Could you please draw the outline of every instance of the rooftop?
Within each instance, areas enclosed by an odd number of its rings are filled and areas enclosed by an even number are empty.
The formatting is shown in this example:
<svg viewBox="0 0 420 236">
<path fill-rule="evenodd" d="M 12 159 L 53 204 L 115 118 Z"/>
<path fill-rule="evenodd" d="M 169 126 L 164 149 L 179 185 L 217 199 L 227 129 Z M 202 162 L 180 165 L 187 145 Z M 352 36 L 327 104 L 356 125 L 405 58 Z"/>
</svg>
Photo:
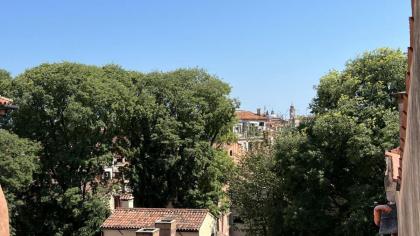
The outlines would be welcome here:
<svg viewBox="0 0 420 236">
<path fill-rule="evenodd" d="M 249 111 L 248 111 L 239 110 L 235 112 L 236 115 L 239 120 L 247 120 L 262 121 L 266 121 L 268 120 L 267 117 L 259 115 Z"/>
<path fill-rule="evenodd" d="M 170 218 L 176 220 L 177 231 L 199 231 L 200 228 L 205 218 L 209 212 L 207 209 L 188 209 L 166 208 L 117 208 L 110 217 L 107 218 L 100 228 L 105 229 L 132 229 L 149 228 L 154 227 L 155 222 L 164 218 Z"/>
<path fill-rule="evenodd" d="M 13 100 L 5 97 L 0 96 L 0 105 L 7 105 L 13 102 Z"/>
<path fill-rule="evenodd" d="M 134 196 L 132 194 L 128 193 L 124 193 L 116 195 L 119 196 L 121 200 L 130 200 L 134 199 Z"/>
</svg>

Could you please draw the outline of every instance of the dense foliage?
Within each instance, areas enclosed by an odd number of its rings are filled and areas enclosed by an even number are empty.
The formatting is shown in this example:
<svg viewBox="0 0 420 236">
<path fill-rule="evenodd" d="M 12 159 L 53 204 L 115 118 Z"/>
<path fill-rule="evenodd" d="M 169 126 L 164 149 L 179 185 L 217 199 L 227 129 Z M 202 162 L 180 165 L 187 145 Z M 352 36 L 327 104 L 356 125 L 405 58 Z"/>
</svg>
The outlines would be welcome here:
<svg viewBox="0 0 420 236">
<path fill-rule="evenodd" d="M 22 152 L 16 153 L 16 165 L 28 165 L 32 159 L 25 156 L 25 151 L 39 150 L 33 158 L 36 162 L 14 178 L 1 178 L 1 184 L 9 191 L 9 181 L 24 180 L 15 201 L 24 206 L 18 209 L 12 222 L 16 235 L 94 235 L 99 233 L 101 223 L 109 214 L 107 194 L 113 189 L 101 179 L 104 166 L 110 166 L 114 154 L 123 154 L 131 163 L 125 171 L 134 190 L 136 206 L 164 206 L 169 203 L 181 207 L 207 207 L 216 212 L 220 211 L 225 198 L 222 188 L 232 167 L 232 163 L 225 153 L 215 148 L 214 144 L 230 130 L 234 116 L 234 101 L 228 98 L 230 87 L 217 78 L 197 69 L 178 70 L 173 72 L 144 74 L 126 71 L 115 65 L 99 67 L 70 63 L 44 64 L 28 70 L 12 80 L 7 72 L 0 71 L 0 82 L 3 94 L 14 99 L 19 108 L 3 126 L 23 139 Z M 6 173 L 19 168 L 5 163 L 1 168 L 7 168 Z M 7 139 L 8 132 L 1 132 L 1 136 Z M 29 144 L 29 139 L 37 143 Z M 4 158 L 0 154 L 0 163 Z M 1 152 L 6 149 L 1 145 Z"/>
<path fill-rule="evenodd" d="M 201 207 L 209 208 L 216 214 L 219 210 L 219 204 L 223 197 L 222 187 L 227 181 L 227 174 L 233 164 L 225 152 L 214 148 L 215 142 L 229 131 L 233 125 L 235 108 L 233 100 L 229 99 L 230 87 L 216 78 L 201 70 L 179 70 L 167 73 L 153 73 L 138 77 L 134 81 L 138 104 L 146 104 L 135 109 L 128 126 L 126 136 L 129 141 L 128 155 L 131 165 L 128 171 L 129 178 L 136 197 L 136 204 L 149 207 L 163 207 L 170 204 L 176 207 Z"/>
<path fill-rule="evenodd" d="M 4 70 L 0 69 L 0 83 L 1 95 L 3 96 L 7 96 L 11 95 L 9 93 L 11 92 L 12 78 L 9 72 L 8 72 Z"/>
<path fill-rule="evenodd" d="M 16 225 L 18 235 L 28 232 L 35 235 L 69 235 L 73 234 L 92 235 L 98 231 L 100 225 L 108 213 L 106 202 L 96 179 L 101 174 L 105 165 L 109 163 L 111 155 L 110 149 L 112 138 L 117 132 L 118 119 L 117 115 L 124 112 L 123 99 L 127 94 L 125 86 L 116 79 L 109 77 L 106 69 L 68 63 L 60 64 L 46 64 L 29 70 L 14 80 L 12 95 L 19 107 L 13 114 L 11 130 L 20 136 L 35 140 L 43 146 L 40 155 L 40 170 L 35 177 L 35 181 L 27 193 L 25 201 L 26 207 L 22 213 L 23 217 Z"/>
<path fill-rule="evenodd" d="M 198 69 L 183 69 L 165 73 L 157 72 L 146 74 L 126 71 L 115 65 L 100 67 L 69 63 L 45 64 L 28 70 L 14 79 L 5 71 L 0 71 L 0 83 L 2 94 L 14 99 L 19 108 L 6 120 L 0 120 L 1 126 L 9 131 L 0 130 L 0 183 L 4 188 L 11 210 L 13 233 L 19 235 L 96 235 L 100 225 L 109 213 L 106 195 L 111 189 L 101 181 L 103 167 L 110 164 L 113 154 L 124 155 L 130 162 L 124 173 L 134 191 L 136 206 L 159 207 L 170 205 L 177 207 L 208 207 L 216 214 L 225 209 L 227 201 L 223 188 L 235 172 L 230 184 L 230 196 L 250 235 L 373 235 L 376 230 L 371 221 L 372 203 L 383 200 L 383 151 L 398 145 L 398 114 L 393 93 L 404 90 L 405 56 L 399 51 L 388 49 L 378 49 L 349 61 L 343 71 L 331 71 L 321 79 L 316 96 L 311 104 L 312 116 L 300 127 L 283 130 L 273 149 L 262 149 L 245 157 L 234 172 L 232 162 L 226 153 L 217 148 L 218 144 L 230 138 L 234 119 L 235 101 L 229 98 L 230 87 L 216 77 Z"/>
<path fill-rule="evenodd" d="M 317 88 L 317 94 L 311 105 L 312 111 L 311 119 L 297 129 L 287 130 L 280 134 L 275 147 L 275 168 L 271 168 L 279 184 L 276 194 L 279 207 L 267 215 L 275 215 L 275 223 L 266 224 L 269 229 L 267 234 L 256 233 L 259 235 L 374 235 L 377 231 L 371 219 L 374 201 L 384 201 L 383 177 L 384 173 L 384 151 L 398 146 L 398 113 L 393 93 L 404 90 L 406 63 L 405 55 L 399 50 L 379 49 L 364 54 L 348 62 L 344 71 L 332 71 L 322 78 Z M 243 209 L 253 208 L 254 204 L 243 206 L 244 201 L 240 200 L 237 204 Z M 259 181 L 254 179 L 243 178 L 249 181 Z M 244 221 L 254 220 L 251 218 Z"/>
<path fill-rule="evenodd" d="M 19 138 L 17 135 L 10 133 L 6 130 L 0 129 L 0 177 L 0 184 L 4 191 L 8 204 L 12 226 L 14 226 L 16 221 L 20 218 L 25 216 L 20 215 L 21 210 L 25 208 L 25 205 L 22 197 L 26 191 L 27 191 L 33 180 L 33 174 L 39 170 L 39 163 L 38 154 L 40 150 L 39 144 L 30 141 L 26 139 Z M 11 228 L 12 234 L 15 233 L 14 227 Z"/>
<path fill-rule="evenodd" d="M 235 173 L 230 182 L 229 191 L 231 201 L 235 204 L 233 210 L 233 218 L 234 223 L 243 223 L 247 226 L 245 230 L 252 235 L 269 235 L 269 233 L 275 226 L 275 209 L 281 208 L 282 199 L 277 199 L 279 190 L 279 180 L 274 172 L 275 166 L 274 156 L 270 148 L 266 147 L 261 148 L 244 156 L 237 166 Z"/>
</svg>

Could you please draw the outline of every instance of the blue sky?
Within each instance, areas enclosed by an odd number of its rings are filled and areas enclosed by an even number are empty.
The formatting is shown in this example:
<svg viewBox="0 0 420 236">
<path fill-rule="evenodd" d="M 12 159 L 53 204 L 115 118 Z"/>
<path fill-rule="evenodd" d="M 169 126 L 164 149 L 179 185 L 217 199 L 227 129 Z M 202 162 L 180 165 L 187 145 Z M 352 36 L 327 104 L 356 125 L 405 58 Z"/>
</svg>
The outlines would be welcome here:
<svg viewBox="0 0 420 236">
<path fill-rule="evenodd" d="M 61 1 L 52 0 L 32 1 L 13 0 L 0 2 L 0 67 L 16 75 L 31 67 L 47 62 L 71 61 L 89 64 L 102 65 L 112 63 L 118 64 L 127 69 L 148 72 L 156 70 L 171 70 L 181 67 L 201 67 L 232 85 L 232 96 L 240 100 L 244 109 L 254 110 L 258 107 L 267 107 L 285 115 L 292 101 L 300 114 L 308 113 L 308 105 L 315 93 L 314 88 L 320 77 L 332 69 L 342 69 L 346 61 L 365 51 L 386 46 L 405 50 L 409 43 L 408 20 L 410 13 L 410 0 L 300 0 L 206 0 L 147 0 L 83 0 Z"/>
</svg>

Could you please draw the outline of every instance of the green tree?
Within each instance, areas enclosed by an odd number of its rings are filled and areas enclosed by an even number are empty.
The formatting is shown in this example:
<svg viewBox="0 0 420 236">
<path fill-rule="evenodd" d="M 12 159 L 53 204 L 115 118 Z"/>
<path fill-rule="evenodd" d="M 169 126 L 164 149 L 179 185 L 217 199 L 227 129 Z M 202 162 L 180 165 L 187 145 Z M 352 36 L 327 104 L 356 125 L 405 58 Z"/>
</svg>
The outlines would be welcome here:
<svg viewBox="0 0 420 236">
<path fill-rule="evenodd" d="M 247 232 L 247 235 L 261 235 L 268 236 L 278 228 L 275 225 L 274 217 L 280 209 L 281 199 L 278 199 L 279 185 L 279 180 L 276 175 L 274 156 L 271 149 L 267 148 L 261 148 L 243 157 L 235 170 L 235 174 L 229 183 L 229 193 L 233 208 L 234 214 L 239 216 L 244 225 L 233 225 Z"/>
<path fill-rule="evenodd" d="M 367 52 L 353 60 L 348 61 L 345 69 L 341 72 L 333 70 L 323 77 L 321 79 L 319 84 L 316 88 L 317 94 L 310 106 L 313 114 L 319 114 L 338 107 L 338 103 L 342 96 L 347 96 L 352 99 L 355 98 L 363 98 L 366 105 L 377 106 L 381 105 L 388 109 L 395 109 L 395 99 L 393 94 L 404 90 L 405 86 L 406 56 L 399 50 L 395 50 L 387 48 L 381 48 L 376 50 Z"/>
<path fill-rule="evenodd" d="M 0 96 L 6 96 L 6 97 L 10 95 L 11 90 L 12 86 L 11 87 L 12 82 L 12 78 L 10 74 L 10 73 L 5 70 L 0 69 Z"/>
<path fill-rule="evenodd" d="M 400 50 L 380 49 L 364 54 L 348 62 L 343 72 L 333 71 L 322 78 L 317 89 L 317 95 L 311 105 L 314 116 L 313 120 L 299 129 L 279 138 L 276 148 L 278 178 L 282 180 L 282 194 L 287 201 L 278 218 L 278 222 L 284 222 L 283 227 L 293 234 L 314 235 L 373 235 L 377 229 L 373 226 L 371 216 L 373 202 L 384 200 L 383 191 L 384 151 L 398 145 L 398 113 L 393 93 L 404 90 L 404 84 L 406 65 L 404 54 Z"/>
<path fill-rule="evenodd" d="M 9 72 L 8 72 L 4 70 L 0 69 L 0 96 L 7 97 L 11 95 L 12 87 L 12 78 Z M 10 120 L 10 115 L 8 114 L 4 116 L 0 116 L 0 128 L 1 128 L 8 124 Z"/>
<path fill-rule="evenodd" d="M 13 91 L 12 95 L 19 107 L 13 114 L 13 123 L 12 130 L 20 136 L 34 140 L 42 144 L 42 150 L 40 154 L 40 171 L 26 196 L 25 200 L 28 207 L 21 213 L 27 216 L 18 223 L 20 232 L 33 235 L 91 235 L 98 233 L 100 223 L 106 218 L 108 213 L 106 201 L 102 197 L 97 178 L 102 174 L 102 167 L 110 163 L 113 137 L 118 136 L 120 119 L 123 119 L 131 97 L 130 91 L 126 85 L 130 82 L 128 73 L 115 66 L 107 66 L 102 68 L 70 63 L 59 63 L 57 64 L 45 64 L 28 70 L 13 81 Z"/>
<path fill-rule="evenodd" d="M 197 69 L 176 71 L 167 73 L 158 72 L 147 74 L 126 71 L 115 65 L 99 67 L 71 63 L 42 64 L 27 71 L 13 80 L 8 77 L 0 81 L 7 85 L 8 96 L 14 99 L 19 109 L 13 113 L 9 129 L 22 137 L 33 140 L 41 144 L 39 155 L 39 170 L 35 174 L 31 183 L 18 199 L 26 206 L 16 210 L 20 217 L 14 221 L 17 234 L 36 235 L 93 235 L 98 233 L 100 225 L 109 213 L 104 197 L 106 192 L 98 178 L 102 173 L 104 166 L 110 164 L 111 156 L 116 152 L 125 155 L 131 163 L 126 172 L 134 191 L 137 206 L 165 206 L 170 202 L 176 206 L 191 207 L 206 207 L 216 214 L 227 206 L 227 201 L 223 188 L 228 180 L 233 164 L 225 152 L 217 148 L 217 144 L 228 139 L 234 122 L 236 101 L 229 98 L 230 87 L 217 78 Z"/>
<path fill-rule="evenodd" d="M 125 149 L 131 164 L 127 172 L 135 197 L 136 205 L 148 207 L 163 207 L 170 203 L 178 207 L 206 207 L 212 209 L 216 213 L 219 209 L 218 204 L 224 198 L 222 188 L 225 183 L 232 163 L 225 153 L 215 148 L 215 143 L 224 138 L 231 128 L 235 118 L 235 101 L 229 98 L 230 87 L 217 78 L 197 69 L 182 69 L 166 73 L 157 72 L 144 75 L 140 74 L 133 78 L 137 102 L 131 110 L 131 118 L 126 127 L 126 136 L 129 141 Z"/>
<path fill-rule="evenodd" d="M 15 232 L 14 228 L 17 218 L 23 217 L 19 215 L 19 209 L 25 207 L 24 203 L 21 199 L 21 197 L 28 189 L 33 180 L 33 174 L 39 170 L 39 163 L 38 154 L 40 150 L 40 145 L 29 140 L 20 138 L 16 135 L 0 128 L 0 184 L 4 191 L 7 200 L 10 214 L 12 234 L 14 235 Z"/>
</svg>

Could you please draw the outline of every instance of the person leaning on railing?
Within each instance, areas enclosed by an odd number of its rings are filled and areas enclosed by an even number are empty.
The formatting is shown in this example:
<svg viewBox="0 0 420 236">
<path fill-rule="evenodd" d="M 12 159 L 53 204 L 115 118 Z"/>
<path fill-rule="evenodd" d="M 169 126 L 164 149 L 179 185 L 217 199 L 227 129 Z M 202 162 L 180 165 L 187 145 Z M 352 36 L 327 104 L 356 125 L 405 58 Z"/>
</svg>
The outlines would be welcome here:
<svg viewBox="0 0 420 236">
<path fill-rule="evenodd" d="M 379 205 L 374 208 L 374 222 L 378 227 L 379 225 L 379 234 L 381 235 L 386 234 L 386 235 L 390 234 L 392 236 L 396 236 L 398 235 L 397 216 L 397 211 L 395 203 L 389 203 L 385 205 Z"/>
</svg>

